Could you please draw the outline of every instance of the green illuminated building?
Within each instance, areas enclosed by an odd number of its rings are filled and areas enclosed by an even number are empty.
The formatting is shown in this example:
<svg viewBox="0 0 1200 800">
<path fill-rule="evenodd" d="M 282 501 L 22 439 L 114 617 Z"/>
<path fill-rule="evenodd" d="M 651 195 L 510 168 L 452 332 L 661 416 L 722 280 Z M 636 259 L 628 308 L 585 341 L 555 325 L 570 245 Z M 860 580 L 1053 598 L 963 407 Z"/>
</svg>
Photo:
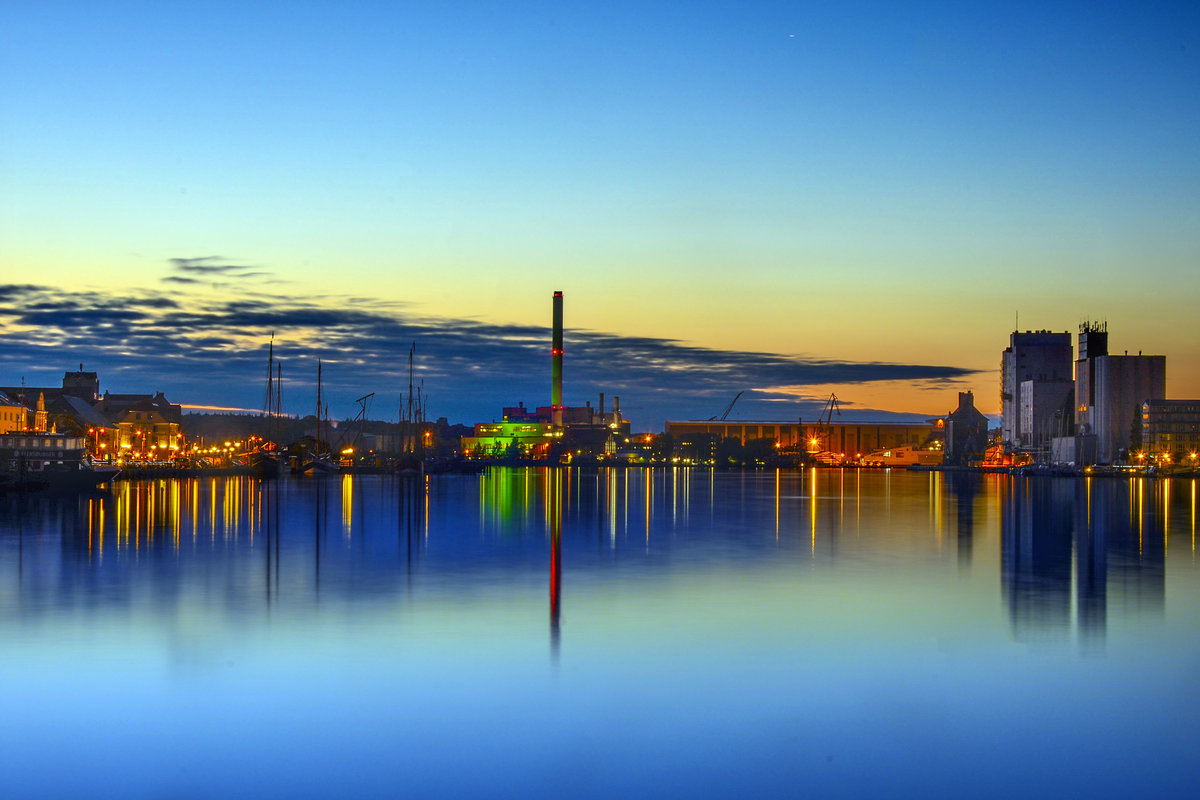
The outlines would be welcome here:
<svg viewBox="0 0 1200 800">
<path fill-rule="evenodd" d="M 462 438 L 461 446 L 463 454 L 471 457 L 514 457 L 537 458 L 548 456 L 553 443 L 562 437 L 563 431 L 546 422 L 504 421 L 503 422 L 479 423 L 474 426 L 474 435 Z"/>
</svg>

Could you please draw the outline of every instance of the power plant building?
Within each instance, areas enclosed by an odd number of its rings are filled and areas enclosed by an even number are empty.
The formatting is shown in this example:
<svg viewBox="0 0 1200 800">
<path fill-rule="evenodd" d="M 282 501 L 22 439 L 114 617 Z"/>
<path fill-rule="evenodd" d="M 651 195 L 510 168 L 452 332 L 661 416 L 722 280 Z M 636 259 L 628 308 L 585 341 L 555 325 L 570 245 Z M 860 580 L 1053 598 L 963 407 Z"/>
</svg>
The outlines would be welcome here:
<svg viewBox="0 0 1200 800">
<path fill-rule="evenodd" d="M 616 437 L 628 436 L 631 424 L 620 415 L 620 397 L 614 396 L 611 414 L 605 410 L 605 394 L 600 392 L 598 406 L 594 408 L 589 400 L 581 407 L 567 407 L 563 401 L 563 293 L 555 290 L 552 299 L 551 404 L 530 409 L 522 402 L 515 406 L 504 407 L 502 422 L 476 423 L 472 436 L 464 436 L 461 441 L 461 452 L 468 457 L 551 459 L 560 456 L 613 454 L 616 450 Z"/>
</svg>

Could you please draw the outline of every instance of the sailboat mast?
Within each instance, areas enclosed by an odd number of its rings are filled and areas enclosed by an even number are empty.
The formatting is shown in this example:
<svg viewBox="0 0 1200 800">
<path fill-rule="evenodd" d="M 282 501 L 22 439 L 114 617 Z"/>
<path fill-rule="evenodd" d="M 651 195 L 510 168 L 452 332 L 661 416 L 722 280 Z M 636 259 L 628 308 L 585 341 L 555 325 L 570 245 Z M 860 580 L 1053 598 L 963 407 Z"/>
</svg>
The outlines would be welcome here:
<svg viewBox="0 0 1200 800">
<path fill-rule="evenodd" d="M 406 452 L 411 452 L 414 450 L 412 425 L 414 420 L 413 383 L 413 362 L 415 346 L 415 341 L 410 345 L 409 360 L 409 375 L 405 434 L 406 444 Z"/>
<path fill-rule="evenodd" d="M 282 416 L 281 383 L 282 385 L 281 374 L 281 361 L 276 366 L 277 374 L 275 388 L 276 392 L 275 401 L 275 412 L 277 416 Z"/>
<path fill-rule="evenodd" d="M 273 359 L 273 344 L 274 332 L 272 332 L 269 347 L 268 364 L 266 388 L 266 395 L 264 405 L 264 414 L 267 420 L 266 440 L 270 441 L 272 437 L 272 416 L 271 409 L 272 405 L 274 362 Z"/>
</svg>

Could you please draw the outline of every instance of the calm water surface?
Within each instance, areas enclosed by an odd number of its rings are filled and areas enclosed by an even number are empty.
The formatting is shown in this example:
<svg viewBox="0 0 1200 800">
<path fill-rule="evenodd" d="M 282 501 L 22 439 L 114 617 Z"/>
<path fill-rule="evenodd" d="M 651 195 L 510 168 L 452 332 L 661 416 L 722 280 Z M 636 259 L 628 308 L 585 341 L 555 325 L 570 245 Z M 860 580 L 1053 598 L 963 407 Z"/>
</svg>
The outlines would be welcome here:
<svg viewBox="0 0 1200 800">
<path fill-rule="evenodd" d="M 370 476 L 261 483 L 243 478 L 120 484 L 105 498 L 0 497 L 0 795 L 7 797 L 888 796 L 1195 796 L 1200 708 L 1200 583 L 1196 481 L 1017 479 L 999 476 L 830 471 L 742 473 L 495 469 L 484 475 L 407 480 Z"/>
</svg>

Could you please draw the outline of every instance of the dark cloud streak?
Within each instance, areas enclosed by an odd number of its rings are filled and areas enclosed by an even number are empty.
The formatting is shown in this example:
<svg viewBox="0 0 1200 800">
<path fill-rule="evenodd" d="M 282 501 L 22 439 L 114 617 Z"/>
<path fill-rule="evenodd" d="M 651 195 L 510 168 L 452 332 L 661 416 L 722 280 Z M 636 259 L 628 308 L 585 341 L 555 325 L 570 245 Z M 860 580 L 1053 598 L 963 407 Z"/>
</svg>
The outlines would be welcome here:
<svg viewBox="0 0 1200 800">
<path fill-rule="evenodd" d="M 498 418 L 500 407 L 522 400 L 533 406 L 549 403 L 549 330 L 543 327 L 421 317 L 394 303 L 373 303 L 368 299 L 247 296 L 235 299 L 190 298 L 182 292 L 146 292 L 130 296 L 25 285 L 0 286 L 10 322 L 0 327 L 0 368 L 10 378 L 42 372 L 49 382 L 80 360 L 104 374 L 120 375 L 121 385 L 104 384 L 116 391 L 167 390 L 176 402 L 253 407 L 261 402 L 268 336 L 274 331 L 276 354 L 284 362 L 285 390 L 296 394 L 287 407 L 305 414 L 319 356 L 325 363 L 326 388 L 349 412 L 352 398 L 369 391 L 381 392 L 376 413 L 387 417 L 407 383 L 407 352 L 416 341 L 418 379 L 423 380 L 435 415 L 462 421 Z M 769 388 L 903 379 L 939 385 L 973 373 L 951 366 L 848 362 L 698 347 L 678 341 L 589 331 L 568 331 L 566 338 L 566 401 L 580 405 L 601 391 L 622 396 L 625 407 L 642 407 L 634 422 L 657 427 L 663 418 L 708 417 L 738 391 L 776 418 L 814 412 L 801 408 L 785 411 L 798 398 Z M 225 274 L 224 265 L 210 258 L 173 260 L 200 274 Z"/>
</svg>

